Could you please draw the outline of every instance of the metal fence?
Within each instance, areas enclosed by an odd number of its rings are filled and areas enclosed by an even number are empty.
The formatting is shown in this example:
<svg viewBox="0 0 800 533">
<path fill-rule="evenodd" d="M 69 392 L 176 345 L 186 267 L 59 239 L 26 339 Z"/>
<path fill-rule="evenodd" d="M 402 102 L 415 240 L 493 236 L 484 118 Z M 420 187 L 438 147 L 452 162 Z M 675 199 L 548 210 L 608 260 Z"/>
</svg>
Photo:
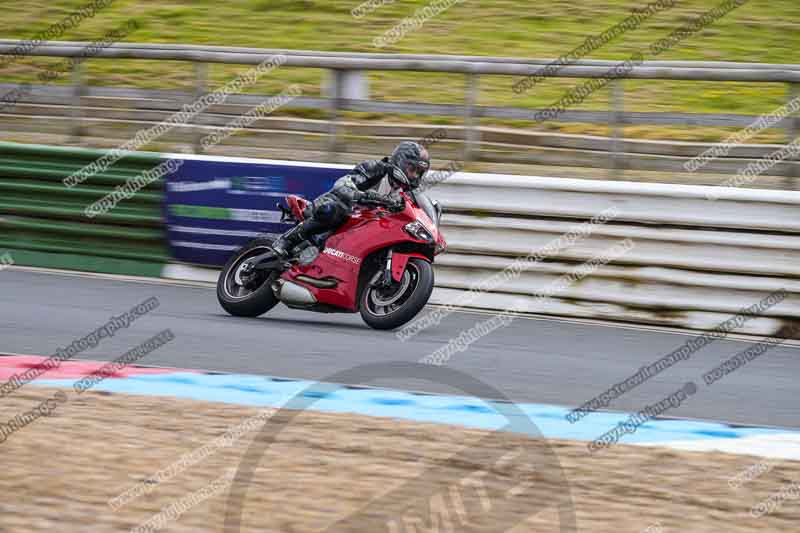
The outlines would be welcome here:
<svg viewBox="0 0 800 533">
<path fill-rule="evenodd" d="M 619 61 L 581 60 L 553 71 L 539 70 L 552 60 L 435 55 L 411 55 L 301 51 L 186 45 L 136 44 L 115 44 L 96 52 L 92 59 L 131 59 L 188 61 L 195 64 L 195 86 L 185 91 L 165 91 L 87 87 L 80 64 L 73 73 L 72 86 L 35 86 L 15 107 L 0 112 L 0 118 L 8 131 L 54 127 L 49 118 L 80 137 L 92 126 L 100 137 L 107 137 L 112 120 L 116 135 L 132 134 L 133 127 L 121 134 L 119 122 L 141 128 L 143 122 L 157 122 L 208 90 L 205 63 L 256 65 L 271 55 L 283 54 L 286 67 L 326 69 L 332 72 L 329 97 L 302 97 L 293 101 L 290 107 L 324 110 L 328 120 L 320 122 L 265 119 L 251 127 L 256 130 L 270 130 L 272 145 L 310 149 L 298 133 L 311 134 L 324 143 L 330 160 L 346 149 L 355 152 L 369 151 L 375 145 L 362 137 L 391 138 L 408 134 L 394 126 L 346 124 L 341 114 L 346 111 L 413 115 L 462 117 L 464 126 L 450 128 L 449 140 L 441 148 L 450 149 L 449 155 L 470 161 L 600 167 L 622 170 L 652 170 L 683 173 L 684 162 L 713 145 L 706 143 L 679 143 L 623 139 L 621 127 L 641 124 L 745 128 L 760 117 L 750 115 L 647 112 L 626 112 L 622 79 L 675 80 L 787 84 L 787 101 L 800 93 L 800 65 L 777 65 L 748 63 L 671 61 L 646 61 L 610 80 L 610 108 L 606 111 L 566 110 L 547 120 L 610 125 L 612 135 L 608 138 L 521 131 L 497 131 L 479 126 L 480 118 L 531 120 L 541 109 L 477 105 L 482 76 L 496 75 L 520 77 L 534 73 L 546 77 L 571 78 L 603 78 Z M 462 74 L 465 80 L 463 102 L 451 104 L 379 101 L 360 97 L 358 85 L 368 71 L 414 71 Z M 176 131 L 184 142 L 198 139 L 198 129 L 224 125 L 231 116 L 264 100 L 262 96 L 238 94 Z M 698 171 L 727 174 L 774 151 L 779 145 L 742 144 Z M 89 42 L 47 42 L 32 50 L 29 55 L 53 57 L 78 57 Z M 769 174 L 788 177 L 800 177 L 800 164 L 793 156 L 775 165 Z M 788 140 L 800 134 L 800 117 L 785 118 L 771 127 L 785 129 Z M 0 39 L 0 54 L 10 52 L 19 42 Z M 12 84 L 0 85 L 2 92 L 15 88 Z M 794 180 L 786 180 L 784 186 L 791 187 Z"/>
</svg>

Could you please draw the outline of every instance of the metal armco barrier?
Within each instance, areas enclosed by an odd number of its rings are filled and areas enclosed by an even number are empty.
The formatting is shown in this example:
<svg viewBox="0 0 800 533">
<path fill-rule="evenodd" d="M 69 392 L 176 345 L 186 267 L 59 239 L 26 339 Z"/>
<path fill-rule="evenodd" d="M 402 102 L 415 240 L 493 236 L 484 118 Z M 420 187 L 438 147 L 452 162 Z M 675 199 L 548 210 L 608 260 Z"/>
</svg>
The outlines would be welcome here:
<svg viewBox="0 0 800 533">
<path fill-rule="evenodd" d="M 450 248 L 437 264 L 434 302 L 445 304 L 461 301 L 478 282 L 500 273 L 515 258 L 530 255 L 605 209 L 614 208 L 618 214 L 610 222 L 593 226 L 590 235 L 554 253 L 492 291 L 466 300 L 465 306 L 486 309 L 508 309 L 526 300 L 529 312 L 587 318 L 597 318 L 704 329 L 709 329 L 774 291 L 785 288 L 789 295 L 781 302 L 744 325 L 739 332 L 770 335 L 800 317 L 800 193 L 678 185 L 650 184 L 458 173 L 430 192 L 446 206 L 443 229 Z M 627 253 L 544 299 L 537 298 L 561 277 L 573 273 L 582 263 L 598 257 L 624 238 L 631 238 L 635 246 Z M 720 197 L 712 201 L 705 196 L 713 191 Z"/>
<path fill-rule="evenodd" d="M 130 179 L 155 166 L 162 160 L 159 154 L 133 153 L 122 159 L 106 171 L 91 177 L 86 182 L 73 188 L 66 187 L 61 181 L 69 175 L 102 156 L 106 151 L 6 143 L 0 143 L 0 249 L 9 250 L 16 264 L 137 275 L 159 275 L 163 266 L 169 259 L 166 249 L 161 211 L 163 183 L 155 182 L 128 200 L 124 200 L 110 212 L 92 219 L 85 216 L 84 209 Z"/>
</svg>

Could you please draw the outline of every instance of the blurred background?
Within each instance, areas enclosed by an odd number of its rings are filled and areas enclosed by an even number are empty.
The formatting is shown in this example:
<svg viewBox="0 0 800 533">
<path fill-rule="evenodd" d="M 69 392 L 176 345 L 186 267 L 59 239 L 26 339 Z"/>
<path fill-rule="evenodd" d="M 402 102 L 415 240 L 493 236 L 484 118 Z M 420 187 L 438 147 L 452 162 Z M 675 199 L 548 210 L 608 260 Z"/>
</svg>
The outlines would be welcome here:
<svg viewBox="0 0 800 533">
<path fill-rule="evenodd" d="M 645 61 L 693 61 L 691 79 L 674 79 L 669 67 L 647 79 L 615 79 L 552 120 L 533 121 L 534 112 L 549 107 L 586 78 L 547 77 L 525 91 L 512 90 L 523 75 L 447 72 L 442 59 L 428 58 L 430 71 L 388 70 L 378 61 L 366 62 L 376 54 L 453 55 L 495 59 L 493 65 L 518 65 L 531 73 L 646 8 L 648 3 L 614 0 L 530 2 L 521 0 L 439 2 L 435 15 L 376 47 L 376 40 L 433 3 L 426 0 L 367 0 L 229 0 L 222 3 L 205 0 L 117 0 L 55 40 L 91 42 L 134 21 L 135 27 L 119 42 L 261 48 L 275 50 L 334 52 L 355 62 L 344 68 L 283 66 L 186 125 L 174 129 L 142 149 L 166 152 L 193 152 L 202 129 L 224 125 L 259 102 L 246 96 L 276 94 L 297 83 L 304 95 L 211 149 L 209 153 L 346 163 L 385 154 L 400 138 L 421 138 L 437 127 L 444 127 L 447 137 L 432 150 L 438 165 L 457 159 L 472 171 L 715 185 L 751 160 L 764 156 L 796 136 L 797 120 L 788 119 L 762 130 L 730 153 L 695 172 L 685 172 L 684 162 L 795 97 L 797 84 L 772 80 L 779 67 L 749 71 L 756 81 L 714 81 L 714 61 L 785 64 L 793 62 L 800 47 L 800 4 L 793 0 L 749 0 L 654 58 L 647 53 L 650 46 L 718 4 L 702 0 L 672 1 L 577 59 L 622 61 L 641 51 Z M 226 62 L 88 58 L 76 69 L 44 85 L 37 76 L 64 59 L 32 55 L 2 66 L 2 94 L 24 82 L 34 87 L 14 105 L 0 110 L 0 140 L 105 147 L 119 145 L 150 123 L 155 124 L 200 94 L 217 88 L 254 66 Z M 84 4 L 83 0 L 11 2 L 4 6 L 3 38 L 27 39 Z M 797 189 L 797 167 L 790 156 L 744 187 Z"/>
</svg>

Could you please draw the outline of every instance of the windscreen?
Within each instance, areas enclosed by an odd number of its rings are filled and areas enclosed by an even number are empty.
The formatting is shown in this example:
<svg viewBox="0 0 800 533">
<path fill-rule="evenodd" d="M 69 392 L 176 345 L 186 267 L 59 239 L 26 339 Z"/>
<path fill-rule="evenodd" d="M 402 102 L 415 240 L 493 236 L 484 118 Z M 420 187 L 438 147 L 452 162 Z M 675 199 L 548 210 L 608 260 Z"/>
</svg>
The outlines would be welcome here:
<svg viewBox="0 0 800 533">
<path fill-rule="evenodd" d="M 435 208 L 430 198 L 426 194 L 418 190 L 413 192 L 414 200 L 417 204 L 428 216 L 436 225 L 438 228 L 439 222 Z"/>
</svg>

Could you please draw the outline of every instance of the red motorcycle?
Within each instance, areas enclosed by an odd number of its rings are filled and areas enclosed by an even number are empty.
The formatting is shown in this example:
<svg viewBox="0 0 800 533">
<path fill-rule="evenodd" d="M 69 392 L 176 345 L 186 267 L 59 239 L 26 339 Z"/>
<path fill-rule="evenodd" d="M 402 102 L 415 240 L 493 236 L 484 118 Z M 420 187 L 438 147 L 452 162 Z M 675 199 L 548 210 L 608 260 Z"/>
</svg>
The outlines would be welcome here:
<svg viewBox="0 0 800 533">
<path fill-rule="evenodd" d="M 442 207 L 419 190 L 398 192 L 404 203 L 401 211 L 388 209 L 375 205 L 357 208 L 347 222 L 331 234 L 318 236 L 317 242 L 305 241 L 293 249 L 288 260 L 279 259 L 271 249 L 272 238 L 258 237 L 239 250 L 228 260 L 219 277 L 217 291 L 219 303 L 230 315 L 252 317 L 263 314 L 282 301 L 289 308 L 320 312 L 359 312 L 366 323 L 374 329 L 391 329 L 402 325 L 414 318 L 426 304 L 434 287 L 433 258 L 447 248 L 439 229 Z M 278 204 L 283 213 L 282 221 L 300 223 L 308 212 L 308 201 L 292 195 L 287 197 L 288 209 Z"/>
</svg>

